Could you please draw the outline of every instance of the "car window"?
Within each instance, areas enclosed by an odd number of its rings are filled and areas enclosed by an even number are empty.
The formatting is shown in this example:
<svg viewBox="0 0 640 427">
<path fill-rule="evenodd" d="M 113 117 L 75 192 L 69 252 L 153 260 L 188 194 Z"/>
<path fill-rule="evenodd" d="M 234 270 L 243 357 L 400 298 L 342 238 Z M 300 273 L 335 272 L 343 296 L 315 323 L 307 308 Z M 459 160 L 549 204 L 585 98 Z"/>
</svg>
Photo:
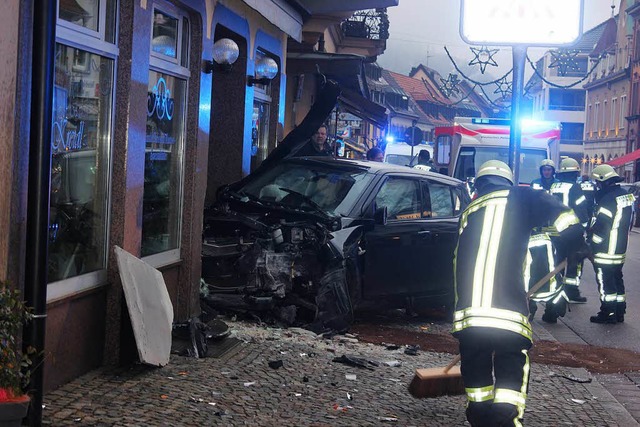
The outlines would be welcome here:
<svg viewBox="0 0 640 427">
<path fill-rule="evenodd" d="M 386 207 L 389 220 L 404 220 L 421 218 L 420 197 L 420 192 L 419 181 L 410 179 L 392 177 L 387 179 L 380 189 L 375 198 L 376 208 Z"/>
<path fill-rule="evenodd" d="M 451 187 L 446 185 L 430 181 L 425 181 L 423 184 L 423 198 L 425 201 L 425 208 L 423 214 L 426 217 L 449 217 L 454 216 L 456 210 L 460 210 L 461 204 L 460 197 L 456 196 L 456 205 L 454 205 L 454 197 L 452 197 Z"/>
</svg>

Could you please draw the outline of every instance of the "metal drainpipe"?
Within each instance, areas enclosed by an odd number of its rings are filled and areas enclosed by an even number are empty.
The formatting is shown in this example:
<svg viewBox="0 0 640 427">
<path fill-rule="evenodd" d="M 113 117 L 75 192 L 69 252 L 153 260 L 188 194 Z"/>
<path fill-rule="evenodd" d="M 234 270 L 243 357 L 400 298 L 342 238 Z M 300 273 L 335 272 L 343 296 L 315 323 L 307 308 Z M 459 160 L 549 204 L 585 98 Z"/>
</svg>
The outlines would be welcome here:
<svg viewBox="0 0 640 427">
<path fill-rule="evenodd" d="M 49 212 L 51 153 L 52 104 L 55 52 L 56 1 L 35 0 L 33 10 L 32 86 L 27 209 L 25 276 L 24 297 L 28 306 L 32 307 L 35 318 L 23 329 L 23 348 L 30 346 L 36 349 L 38 355 L 33 362 L 35 367 L 30 379 L 29 389 L 32 398 L 28 416 L 29 426 L 40 426 L 42 422 L 44 351 L 45 339 L 48 254 Z"/>
</svg>

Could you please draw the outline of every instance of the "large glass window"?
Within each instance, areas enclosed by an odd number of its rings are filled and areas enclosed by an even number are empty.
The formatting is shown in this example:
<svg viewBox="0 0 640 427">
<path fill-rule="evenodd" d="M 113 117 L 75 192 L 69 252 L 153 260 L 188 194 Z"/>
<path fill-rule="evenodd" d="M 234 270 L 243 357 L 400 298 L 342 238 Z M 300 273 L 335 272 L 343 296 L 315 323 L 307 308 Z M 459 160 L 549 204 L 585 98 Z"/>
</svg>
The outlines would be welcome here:
<svg viewBox="0 0 640 427">
<path fill-rule="evenodd" d="M 182 194 L 182 158 L 185 128 L 187 81 L 158 71 L 150 71 L 148 93 L 144 187 L 143 208 L 142 241 L 141 255 L 146 256 L 178 248 L 180 232 L 180 217 Z"/>
<path fill-rule="evenodd" d="M 52 158 L 50 208 L 49 281 L 56 281 L 105 268 L 106 258 L 110 137 L 112 114 L 112 100 L 114 60 L 82 50 L 57 43 L 56 52 L 52 134 Z"/>
</svg>

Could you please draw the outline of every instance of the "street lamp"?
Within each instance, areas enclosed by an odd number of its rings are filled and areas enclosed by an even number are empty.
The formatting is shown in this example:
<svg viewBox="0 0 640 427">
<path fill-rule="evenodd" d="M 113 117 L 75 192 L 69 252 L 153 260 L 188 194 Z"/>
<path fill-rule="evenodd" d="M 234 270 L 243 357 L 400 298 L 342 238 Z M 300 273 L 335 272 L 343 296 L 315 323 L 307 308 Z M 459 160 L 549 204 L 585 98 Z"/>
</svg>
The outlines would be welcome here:
<svg viewBox="0 0 640 427">
<path fill-rule="evenodd" d="M 258 60 L 255 66 L 255 76 L 247 75 L 247 85 L 252 86 L 255 84 L 259 84 L 266 85 L 277 75 L 279 70 L 277 62 L 273 58 L 265 56 Z"/>
<path fill-rule="evenodd" d="M 213 43 L 212 53 L 213 61 L 205 60 L 203 66 L 203 72 L 206 74 L 210 74 L 216 68 L 224 72 L 229 72 L 239 56 L 239 46 L 234 40 L 227 38 L 222 38 Z"/>
</svg>

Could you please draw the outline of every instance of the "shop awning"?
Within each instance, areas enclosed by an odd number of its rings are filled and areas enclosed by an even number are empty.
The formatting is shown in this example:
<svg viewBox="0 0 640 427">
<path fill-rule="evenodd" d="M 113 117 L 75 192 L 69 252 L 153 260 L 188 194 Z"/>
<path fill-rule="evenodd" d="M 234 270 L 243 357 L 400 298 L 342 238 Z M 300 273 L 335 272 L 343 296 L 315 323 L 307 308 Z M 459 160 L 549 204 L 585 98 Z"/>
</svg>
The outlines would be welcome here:
<svg viewBox="0 0 640 427">
<path fill-rule="evenodd" d="M 352 114 L 370 122 L 377 127 L 381 128 L 385 128 L 387 124 L 387 112 L 386 108 L 369 100 L 368 99 L 353 91 L 348 89 L 343 89 L 341 94 L 338 99 L 343 109 Z"/>
<path fill-rule="evenodd" d="M 611 160 L 605 163 L 613 167 L 618 167 L 634 161 L 640 158 L 640 149 L 639 149 L 632 152 L 617 158 Z"/>
<path fill-rule="evenodd" d="M 302 41 L 302 34 L 303 18 L 298 11 L 284 0 L 244 0 L 244 3 L 255 10 L 275 26 L 298 42 Z"/>
</svg>

